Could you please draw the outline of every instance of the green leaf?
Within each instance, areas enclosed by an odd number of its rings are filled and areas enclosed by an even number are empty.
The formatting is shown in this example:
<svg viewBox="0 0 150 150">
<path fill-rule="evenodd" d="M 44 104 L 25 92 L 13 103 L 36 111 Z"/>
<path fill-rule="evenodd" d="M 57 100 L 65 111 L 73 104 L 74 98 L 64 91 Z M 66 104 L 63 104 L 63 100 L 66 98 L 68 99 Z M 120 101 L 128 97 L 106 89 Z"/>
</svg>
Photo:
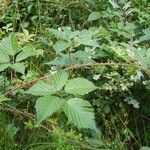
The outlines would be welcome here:
<svg viewBox="0 0 150 150">
<path fill-rule="evenodd" d="M 101 13 L 99 12 L 93 12 L 89 15 L 88 20 L 89 21 L 93 21 L 99 19 L 101 17 Z"/>
<path fill-rule="evenodd" d="M 56 52 L 57 53 L 58 53 L 65 50 L 70 47 L 70 43 L 63 41 L 58 41 L 58 43 L 57 41 L 53 47 Z"/>
<path fill-rule="evenodd" d="M 59 54 L 60 56 L 51 61 L 45 64 L 50 65 L 54 65 L 64 67 L 62 66 L 67 66 L 79 63 L 81 62 L 77 61 L 77 59 L 74 59 L 74 54 L 72 53 L 69 54 L 71 55 L 65 54 L 61 54 L 63 53 Z M 71 62 L 70 60 L 71 57 Z"/>
<path fill-rule="evenodd" d="M 114 8 L 118 8 L 118 6 L 114 0 L 109 0 L 109 1 Z"/>
<path fill-rule="evenodd" d="M 2 39 L 1 44 L 1 49 L 9 55 L 14 56 L 17 52 L 21 51 L 20 50 L 17 43 L 16 37 L 12 34 L 10 36 Z"/>
<path fill-rule="evenodd" d="M 3 63 L 5 64 L 0 64 L 0 72 L 3 71 L 8 68 L 11 64 L 9 63 Z"/>
<path fill-rule="evenodd" d="M 36 54 L 36 50 L 31 46 L 25 46 L 24 48 L 23 46 L 23 51 L 18 54 L 16 58 L 16 62 L 22 61 L 23 60 L 29 57 L 37 55 Z"/>
<path fill-rule="evenodd" d="M 86 138 L 87 143 L 91 146 L 97 148 L 101 147 L 105 145 L 103 141 L 103 140 L 98 139 L 94 138 Z"/>
<path fill-rule="evenodd" d="M 150 30 L 149 29 L 145 29 L 147 30 L 144 30 L 145 36 L 144 34 L 141 38 L 140 36 L 139 42 L 148 41 L 150 40 Z"/>
<path fill-rule="evenodd" d="M 11 66 L 10 67 L 15 70 L 15 71 L 20 73 L 23 74 L 24 74 L 25 70 L 26 67 L 25 67 L 24 63 L 14 63 L 16 64 L 11 64 Z"/>
<path fill-rule="evenodd" d="M 142 150 L 150 150 L 150 147 L 144 146 L 143 146 L 139 149 Z"/>
<path fill-rule="evenodd" d="M 10 100 L 2 94 L 0 92 L 0 104 L 2 104 L 2 102 Z"/>
<path fill-rule="evenodd" d="M 1 50 L 0 51 L 0 63 L 5 63 L 10 61 L 9 56 L 9 55 Z"/>
<path fill-rule="evenodd" d="M 140 65 L 142 65 L 142 68 L 146 70 L 150 67 L 150 60 L 149 62 L 150 59 L 148 55 L 147 56 L 148 50 L 143 48 L 144 49 L 139 48 L 138 47 L 134 53 L 135 57 Z"/>
<path fill-rule="evenodd" d="M 72 32 L 70 27 L 63 27 L 59 28 L 57 31 L 57 29 L 53 29 L 51 28 L 47 30 L 49 31 L 55 35 L 58 39 L 62 39 L 66 41 L 67 40 L 68 41 L 73 38 L 74 38 L 78 35 L 79 31 L 76 31 Z"/>
<path fill-rule="evenodd" d="M 150 48 L 146 50 L 146 56 L 149 57 L 150 57 Z"/>
<path fill-rule="evenodd" d="M 68 74 L 64 71 L 60 71 L 55 74 L 54 75 L 52 79 L 52 84 L 51 82 L 52 86 L 57 90 L 55 91 L 60 91 L 67 82 L 68 78 Z"/>
<path fill-rule="evenodd" d="M 61 108 L 62 104 L 61 98 L 60 100 L 58 97 L 56 97 L 48 95 L 47 96 L 41 97 L 37 100 L 35 105 L 37 116 L 38 124 L 50 116 L 55 112 L 59 110 Z"/>
<path fill-rule="evenodd" d="M 36 96 L 40 96 L 53 94 L 56 93 L 56 89 L 52 86 L 48 84 L 43 81 L 40 81 L 38 82 L 31 87 L 27 92 L 26 90 L 26 93 L 31 94 Z"/>
<path fill-rule="evenodd" d="M 98 88 L 90 81 L 84 78 L 73 78 L 75 79 L 71 79 L 68 83 L 65 88 L 66 93 L 72 94 L 76 94 L 83 95 L 88 94 L 90 92 L 95 90 L 96 89 Z"/>
<path fill-rule="evenodd" d="M 79 43 L 85 45 L 89 46 L 98 47 L 98 44 L 96 39 L 92 39 L 82 38 L 80 40 L 79 38 Z"/>
<path fill-rule="evenodd" d="M 61 37 L 61 32 L 59 30 L 51 28 L 49 28 L 48 31 L 55 35 L 58 39 L 59 38 Z"/>
<path fill-rule="evenodd" d="M 8 134 L 10 138 L 13 139 L 15 135 L 19 130 L 20 129 L 16 127 L 12 124 L 8 124 L 5 129 L 5 130 L 7 134 L 7 136 Z"/>
<path fill-rule="evenodd" d="M 66 102 L 64 107 L 63 108 L 64 113 L 65 113 L 68 118 L 68 121 L 72 123 L 78 127 L 79 129 L 82 128 L 87 128 L 96 130 L 95 120 L 94 113 L 93 109 L 92 109 L 91 105 L 88 101 L 81 99 L 77 98 L 73 98 L 71 99 L 70 99 Z"/>
<path fill-rule="evenodd" d="M 92 30 L 84 30 L 80 31 L 80 32 L 78 36 L 77 41 L 79 44 L 95 47 L 98 47 L 99 45 L 97 42 L 98 39 L 97 38 L 93 38 L 93 37 L 95 33 L 95 29 L 94 31 Z"/>
<path fill-rule="evenodd" d="M 76 60 L 77 61 L 79 62 L 77 63 L 94 63 L 94 61 L 92 59 L 92 55 L 91 55 L 87 52 L 79 50 L 80 51 L 78 51 L 74 53 L 73 52 L 73 56 Z M 71 56 L 71 58 L 72 58 L 72 57 Z"/>
</svg>

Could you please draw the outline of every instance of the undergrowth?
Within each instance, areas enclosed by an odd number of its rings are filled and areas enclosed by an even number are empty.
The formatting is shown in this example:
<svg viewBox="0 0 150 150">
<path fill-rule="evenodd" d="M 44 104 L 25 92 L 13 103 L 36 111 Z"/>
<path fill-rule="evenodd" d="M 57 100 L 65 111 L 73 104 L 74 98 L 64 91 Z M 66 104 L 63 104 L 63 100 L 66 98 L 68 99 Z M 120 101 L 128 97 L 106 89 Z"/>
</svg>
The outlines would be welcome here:
<svg viewBox="0 0 150 150">
<path fill-rule="evenodd" d="M 78 150 L 82 149 L 99 150 L 103 149 L 110 150 L 149 150 L 150 144 L 150 46 L 150 2 L 147 0 L 122 0 L 118 1 L 110 0 L 26 0 L 0 0 L 0 136 L 0 150 Z"/>
</svg>

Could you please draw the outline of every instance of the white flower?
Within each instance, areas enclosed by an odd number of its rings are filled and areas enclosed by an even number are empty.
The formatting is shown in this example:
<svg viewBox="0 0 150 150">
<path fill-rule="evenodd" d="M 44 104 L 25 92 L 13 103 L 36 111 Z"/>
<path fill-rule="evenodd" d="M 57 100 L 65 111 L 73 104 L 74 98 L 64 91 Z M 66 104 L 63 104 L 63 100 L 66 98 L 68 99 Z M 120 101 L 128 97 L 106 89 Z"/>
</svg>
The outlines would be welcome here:
<svg viewBox="0 0 150 150">
<path fill-rule="evenodd" d="M 133 105 L 134 108 L 139 108 L 139 102 L 135 99 L 131 97 L 129 97 L 123 100 L 129 104 L 129 105 Z"/>
<path fill-rule="evenodd" d="M 100 78 L 100 74 L 98 75 L 93 75 L 93 79 L 96 80 L 98 80 Z"/>
<path fill-rule="evenodd" d="M 56 66 L 52 66 L 50 72 L 53 76 L 57 71 L 57 67 Z"/>
</svg>

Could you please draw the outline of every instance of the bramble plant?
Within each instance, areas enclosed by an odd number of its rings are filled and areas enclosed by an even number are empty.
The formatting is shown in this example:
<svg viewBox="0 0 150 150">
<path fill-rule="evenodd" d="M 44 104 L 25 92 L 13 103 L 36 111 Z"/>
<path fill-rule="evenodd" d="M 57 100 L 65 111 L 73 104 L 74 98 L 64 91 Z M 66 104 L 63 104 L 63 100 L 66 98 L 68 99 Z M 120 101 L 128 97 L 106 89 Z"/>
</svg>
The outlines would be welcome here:
<svg viewBox="0 0 150 150">
<path fill-rule="evenodd" d="M 28 150 L 26 149 L 41 150 L 53 149 L 60 150 L 80 150 L 84 149 L 95 150 L 103 149 L 114 150 L 125 150 L 132 149 L 149 150 L 150 144 L 150 57 L 150 49 L 149 45 L 150 37 L 150 25 L 149 0 L 123 0 L 119 1 L 109 0 L 48 0 L 30 0 L 26 1 L 12 0 L 1 0 L 0 3 L 0 136 L 0 149 L 12 150 Z"/>
<path fill-rule="evenodd" d="M 25 65 L 22 61 L 28 58 L 28 57 L 35 56 L 36 56 L 36 51 L 33 47 L 32 45 L 28 46 L 26 46 L 22 47 L 18 45 L 16 37 L 12 34 L 10 36 L 2 39 L 0 45 L 0 64 L 1 62 L 0 67 L 0 71 L 3 71 L 9 67 L 12 69 L 13 69 L 17 72 L 22 73 L 20 74 L 24 74 L 26 66 Z"/>
<path fill-rule="evenodd" d="M 93 84 L 93 83 L 83 78 L 74 78 L 70 80 L 68 80 L 68 74 L 65 72 L 61 71 L 54 74 L 51 80 L 51 84 L 49 84 L 43 81 L 40 81 L 31 87 L 26 93 L 30 93 L 37 96 L 43 96 L 39 98 L 38 98 L 35 105 L 37 116 L 37 123 L 41 122 L 56 112 L 62 110 L 68 118 L 69 122 L 74 124 L 75 125 L 80 129 L 81 128 L 87 128 L 95 130 L 97 130 L 95 123 L 94 111 L 90 103 L 87 101 L 77 97 L 71 97 L 67 95 L 63 98 L 63 92 L 76 96 L 79 95 L 84 95 L 98 88 Z"/>
</svg>

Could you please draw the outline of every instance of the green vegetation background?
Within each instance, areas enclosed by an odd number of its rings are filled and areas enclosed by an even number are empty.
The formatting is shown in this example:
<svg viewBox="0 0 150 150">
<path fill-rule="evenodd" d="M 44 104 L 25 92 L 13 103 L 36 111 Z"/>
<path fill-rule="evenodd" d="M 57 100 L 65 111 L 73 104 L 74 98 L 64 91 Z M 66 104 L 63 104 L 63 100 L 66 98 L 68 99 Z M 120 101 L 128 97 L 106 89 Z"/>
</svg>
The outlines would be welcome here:
<svg viewBox="0 0 150 150">
<path fill-rule="evenodd" d="M 150 2 L 146 0 L 58 0 L 0 0 L 0 150 L 73 150 L 88 149 L 99 150 L 103 149 L 110 150 L 149 150 L 150 144 L 150 43 Z"/>
</svg>

